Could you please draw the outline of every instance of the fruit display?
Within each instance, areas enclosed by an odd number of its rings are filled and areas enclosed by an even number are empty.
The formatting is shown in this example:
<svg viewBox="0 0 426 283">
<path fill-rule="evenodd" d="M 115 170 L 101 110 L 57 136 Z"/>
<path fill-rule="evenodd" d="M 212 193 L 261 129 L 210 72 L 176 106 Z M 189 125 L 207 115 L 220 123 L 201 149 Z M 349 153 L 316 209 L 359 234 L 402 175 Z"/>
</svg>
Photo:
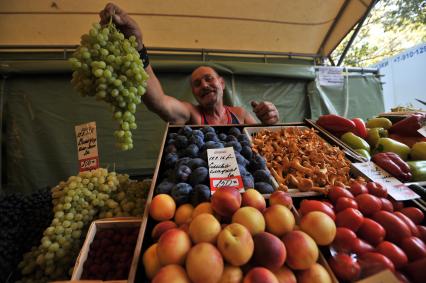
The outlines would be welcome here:
<svg viewBox="0 0 426 283">
<path fill-rule="evenodd" d="M 296 188 L 300 191 L 313 191 L 322 193 L 326 193 L 326 185 L 340 184 L 344 185 L 349 183 L 350 177 L 350 161 L 345 158 L 344 152 L 337 147 L 333 146 L 328 143 L 317 134 L 314 129 L 310 129 L 306 127 L 278 127 L 274 129 L 265 128 L 254 134 L 252 138 L 253 150 L 266 158 L 267 165 L 278 183 L 280 184 L 280 189 L 287 191 L 291 188 Z"/>
<path fill-rule="evenodd" d="M 302 217 L 300 227 L 311 231 L 311 236 L 316 239 L 315 234 L 329 225 L 329 220 L 334 219 L 336 227 L 334 239 L 329 242 L 330 246 L 328 258 L 329 265 L 338 279 L 344 281 L 356 281 L 374 274 L 384 269 L 390 269 L 398 278 L 405 277 L 414 282 L 419 282 L 412 266 L 418 266 L 422 263 L 424 268 L 424 258 L 426 258 L 426 244 L 424 220 L 424 212 L 416 207 L 405 206 L 404 202 L 396 202 L 388 197 L 386 189 L 377 183 L 372 182 L 362 183 L 353 181 L 349 187 L 334 186 L 330 188 L 327 200 L 311 200 L 305 199 L 300 202 L 299 211 Z M 319 220 L 305 219 L 314 212 L 329 216 L 328 221 L 324 219 Z M 326 239 L 326 233 L 322 233 L 320 240 Z M 328 233 L 334 232 L 329 228 Z M 317 218 L 313 215 L 308 218 Z"/>
<path fill-rule="evenodd" d="M 103 27 L 97 23 L 93 25 L 88 34 L 82 35 L 80 45 L 69 60 L 73 71 L 73 77 L 71 82 L 75 89 L 83 96 L 95 96 L 97 100 L 103 101 L 109 104 L 113 112 L 113 118 L 119 122 L 119 128 L 114 133 L 117 147 L 123 150 L 129 150 L 133 148 L 132 131 L 137 128 L 135 117 L 137 105 L 141 103 L 141 96 L 145 93 L 146 83 L 148 76 L 144 69 L 137 48 L 136 36 L 132 36 L 127 40 L 111 21 L 109 24 Z"/>
<path fill-rule="evenodd" d="M 291 210 L 292 204 L 290 195 L 282 191 L 275 191 L 269 196 L 273 203 L 267 202 L 260 192 L 252 188 L 242 194 L 235 188 L 221 188 L 212 195 L 211 202 L 202 202 L 194 207 L 190 204 L 178 204 L 167 194 L 156 194 L 150 203 L 148 225 L 153 227 L 150 238 L 149 230 L 146 230 L 143 242 L 143 255 L 141 263 L 144 278 L 152 282 L 176 282 L 171 279 L 181 282 L 294 282 L 313 282 L 319 278 L 325 282 L 332 282 L 331 276 L 323 265 L 318 264 L 319 252 L 317 238 L 322 246 L 333 242 L 336 229 L 334 221 L 326 214 L 319 212 L 308 213 L 301 221 L 299 228 L 296 228 L 296 218 Z"/>
<path fill-rule="evenodd" d="M 29 252 L 23 255 L 23 259 L 18 266 L 21 276 L 19 282 L 44 282 L 69 278 L 75 260 L 82 245 L 88 227 L 92 220 L 105 217 L 124 216 L 142 216 L 144 212 L 145 201 L 149 190 L 150 181 L 135 182 L 130 180 L 128 175 L 118 174 L 114 172 L 110 172 L 106 169 L 100 168 L 92 171 L 81 172 L 77 175 L 69 177 L 67 181 L 60 182 L 57 186 L 52 189 L 53 219 L 48 227 L 44 231 L 40 243 L 33 246 Z"/>
<path fill-rule="evenodd" d="M 210 200 L 210 183 L 207 156 L 207 149 L 230 147 L 234 149 L 236 159 L 245 189 L 253 188 L 264 194 L 271 194 L 274 190 L 271 174 L 267 168 L 265 160 L 262 156 L 252 151 L 248 137 L 237 127 L 231 127 L 215 128 L 208 126 L 200 128 L 192 128 L 188 126 L 183 127 L 169 128 L 161 160 L 160 176 L 157 180 L 155 188 L 155 193 L 167 194 L 171 196 L 178 206 L 185 203 L 190 203 L 194 206 L 202 202 Z"/>
<path fill-rule="evenodd" d="M 139 227 L 117 227 L 113 228 L 107 228 L 97 231 L 95 237 L 90 245 L 86 261 L 85 261 L 82 274 L 80 278 L 82 280 L 126 280 L 128 276 L 139 232 Z"/>
<path fill-rule="evenodd" d="M 6 282 L 8 277 L 22 258 L 22 254 L 26 252 L 41 239 L 43 232 L 49 225 L 53 217 L 52 206 L 52 200 L 50 188 L 44 188 L 27 195 L 16 193 L 8 193 L 0 192 L 0 267 L 0 282 Z"/>
<path fill-rule="evenodd" d="M 378 117 L 372 118 L 362 125 L 362 119 L 356 118 L 351 120 L 337 115 L 322 115 L 316 122 L 316 124 L 334 135 L 360 155 L 372 161 L 396 178 L 403 182 L 420 181 L 426 181 L 426 137 L 423 137 L 418 131 L 426 122 L 426 113 L 414 113 L 393 124 L 388 118 L 382 117 Z"/>
</svg>

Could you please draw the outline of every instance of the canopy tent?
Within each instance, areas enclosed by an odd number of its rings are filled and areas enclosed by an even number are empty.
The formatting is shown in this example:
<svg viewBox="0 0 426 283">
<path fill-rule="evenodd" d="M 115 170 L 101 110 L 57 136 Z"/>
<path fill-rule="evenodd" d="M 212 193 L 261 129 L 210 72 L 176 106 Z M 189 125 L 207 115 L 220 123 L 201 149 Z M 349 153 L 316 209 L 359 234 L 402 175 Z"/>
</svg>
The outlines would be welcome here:
<svg viewBox="0 0 426 283">
<path fill-rule="evenodd" d="M 219 0 L 211 1 L 175 0 L 150 1 L 144 0 L 117 0 L 114 2 L 128 12 L 142 27 L 145 41 L 149 47 L 177 49 L 183 48 L 240 51 L 252 51 L 288 53 L 316 57 L 327 57 L 348 33 L 369 11 L 375 0 L 255 0 L 237 1 Z M 105 6 L 106 1 L 94 0 L 90 1 L 82 0 L 69 1 L 47 0 L 30 1 L 26 0 L 0 1 L 0 46 L 76 46 L 82 33 L 88 32 L 89 25 L 99 20 L 98 13 Z"/>
</svg>

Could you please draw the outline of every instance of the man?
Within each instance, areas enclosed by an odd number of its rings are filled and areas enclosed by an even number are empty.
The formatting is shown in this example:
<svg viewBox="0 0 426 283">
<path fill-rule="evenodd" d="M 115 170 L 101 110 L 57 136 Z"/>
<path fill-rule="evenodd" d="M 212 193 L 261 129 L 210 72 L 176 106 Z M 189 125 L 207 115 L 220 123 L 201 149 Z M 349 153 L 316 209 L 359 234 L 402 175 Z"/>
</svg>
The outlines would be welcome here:
<svg viewBox="0 0 426 283">
<path fill-rule="evenodd" d="M 164 120 L 174 124 L 207 124 L 211 125 L 228 124 L 254 124 L 257 122 L 251 114 L 241 107 L 232 107 L 223 105 L 223 96 L 225 85 L 224 79 L 217 74 L 215 70 L 206 66 L 202 66 L 193 71 L 191 78 L 191 86 L 193 94 L 199 105 L 179 100 L 171 96 L 165 94 L 159 81 L 155 75 L 151 65 L 147 65 L 145 69 L 149 76 L 145 95 L 142 97 L 144 102 L 148 109 L 156 113 Z M 142 34 L 136 22 L 124 11 L 114 4 L 108 3 L 100 13 L 101 24 L 107 23 L 111 17 L 116 25 L 123 33 L 126 37 L 135 36 L 138 43 L 138 50 L 144 51 L 143 39 Z M 279 119 L 279 115 L 275 106 L 270 102 L 252 102 L 253 111 L 263 124 L 275 124 Z"/>
</svg>

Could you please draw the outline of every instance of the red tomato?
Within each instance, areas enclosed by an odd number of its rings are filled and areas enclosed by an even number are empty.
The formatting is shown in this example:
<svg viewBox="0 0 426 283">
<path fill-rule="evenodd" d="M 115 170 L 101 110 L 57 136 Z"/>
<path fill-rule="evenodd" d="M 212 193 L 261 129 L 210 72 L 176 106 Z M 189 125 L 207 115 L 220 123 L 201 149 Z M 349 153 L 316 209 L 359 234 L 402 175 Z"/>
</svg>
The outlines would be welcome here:
<svg viewBox="0 0 426 283">
<path fill-rule="evenodd" d="M 372 275 L 382 270 L 387 269 L 391 270 L 392 272 L 396 269 L 395 268 L 392 262 L 392 261 L 385 256 L 379 253 L 373 252 L 368 252 L 364 254 L 362 254 L 359 258 L 359 260 L 361 267 L 363 277 L 366 276 Z"/>
<path fill-rule="evenodd" d="M 408 258 L 404 251 L 393 243 L 387 241 L 383 241 L 376 247 L 376 251 L 384 255 L 390 259 L 393 263 L 397 269 L 408 263 Z"/>
<path fill-rule="evenodd" d="M 365 123 L 361 118 L 356 118 L 352 119 L 356 126 L 356 133 L 354 133 L 362 138 L 367 138 L 368 135 Z"/>
<path fill-rule="evenodd" d="M 320 201 L 328 206 L 333 209 L 334 209 L 334 207 L 332 203 L 327 199 L 320 199 Z"/>
<path fill-rule="evenodd" d="M 401 243 L 401 248 L 404 250 L 410 261 L 414 261 L 426 257 L 426 244 L 420 239 L 416 237 L 412 236 L 413 237 L 408 237 L 403 239 Z"/>
<path fill-rule="evenodd" d="M 331 186 L 328 192 L 328 197 L 334 205 L 336 203 L 338 198 L 343 197 L 354 198 L 354 197 L 350 192 L 350 191 L 342 187 L 338 186 Z"/>
<path fill-rule="evenodd" d="M 385 239 L 389 241 L 397 244 L 403 239 L 411 236 L 411 232 L 409 228 L 402 220 L 392 213 L 387 211 L 382 210 L 374 214 L 372 218 L 374 220 L 377 222 L 385 229 L 386 233 Z"/>
<path fill-rule="evenodd" d="M 353 248 L 352 252 L 356 253 L 357 255 L 361 255 L 368 252 L 372 252 L 374 251 L 374 247 L 365 241 L 359 238 L 357 238 L 354 242 Z"/>
<path fill-rule="evenodd" d="M 419 236 L 419 232 L 417 227 L 415 223 L 409 218 L 405 215 L 399 211 L 393 213 L 402 220 L 404 221 L 404 222 L 410 229 L 412 236 L 418 237 Z"/>
<path fill-rule="evenodd" d="M 357 231 L 362 224 L 364 220 L 364 218 L 362 214 L 359 210 L 352 208 L 347 208 L 342 211 L 336 214 L 336 226 L 339 227 L 345 227 L 350 229 L 355 232 Z"/>
<path fill-rule="evenodd" d="M 387 189 L 383 187 L 383 186 L 378 183 L 372 182 L 368 182 L 366 186 L 368 190 L 369 193 L 373 195 L 378 197 L 382 197 L 386 198 L 388 194 L 387 191 Z"/>
<path fill-rule="evenodd" d="M 426 226 L 421 225 L 417 225 L 417 227 L 419 231 L 419 237 L 422 241 L 423 240 L 424 243 L 426 243 Z"/>
<path fill-rule="evenodd" d="M 424 279 L 426 278 L 426 257 L 422 259 L 408 263 L 407 265 L 402 268 L 403 272 L 411 279 L 413 283 L 424 283 Z"/>
<path fill-rule="evenodd" d="M 382 206 L 382 204 L 381 200 L 377 197 L 373 195 L 369 194 L 359 194 L 355 199 L 358 205 L 359 210 L 366 216 L 371 215 L 381 210 Z"/>
<path fill-rule="evenodd" d="M 392 202 L 386 198 L 380 198 L 380 199 L 382 203 L 382 210 L 389 211 L 389 212 L 393 212 L 394 209 L 393 206 Z"/>
<path fill-rule="evenodd" d="M 389 200 L 392 202 L 394 209 L 394 211 L 398 211 L 402 209 L 403 207 L 404 209 L 404 203 L 402 201 L 398 201 L 391 199 Z"/>
<path fill-rule="evenodd" d="M 356 260 L 347 254 L 343 253 L 338 253 L 328 261 L 330 266 L 334 273 L 340 280 L 349 281 L 354 281 L 358 279 L 361 270 L 360 266 Z"/>
<path fill-rule="evenodd" d="M 329 215 L 334 221 L 336 217 L 334 212 L 332 208 L 331 208 L 326 204 L 320 201 L 314 200 L 310 200 L 304 199 L 300 204 L 300 212 L 302 216 L 305 215 L 310 212 L 315 211 L 319 211 L 323 212 L 328 215 Z"/>
<path fill-rule="evenodd" d="M 353 248 L 354 244 L 354 243 L 357 238 L 356 234 L 351 230 L 347 228 L 342 227 L 338 227 L 336 230 L 336 234 L 332 244 L 333 248 L 340 252 L 351 252 Z"/>
<path fill-rule="evenodd" d="M 358 236 L 372 245 L 375 246 L 384 240 L 385 234 L 385 230 L 380 224 L 373 220 L 368 218 L 364 218 L 363 224 L 361 226 L 358 230 L 357 232 Z"/>
<path fill-rule="evenodd" d="M 358 209 L 358 206 L 355 200 L 351 198 L 345 197 L 340 197 L 339 199 L 338 197 L 335 207 L 335 211 L 338 212 L 339 212 L 345 209 L 346 208 L 353 208 Z"/>
<path fill-rule="evenodd" d="M 413 207 L 411 207 L 401 208 L 400 212 L 407 216 L 409 218 L 417 225 L 421 224 L 424 218 L 424 214 L 419 208 Z"/>
<path fill-rule="evenodd" d="M 368 191 L 367 187 L 363 184 L 357 182 L 353 182 L 348 189 L 352 194 L 354 196 L 356 196 L 363 193 L 368 193 Z"/>
</svg>

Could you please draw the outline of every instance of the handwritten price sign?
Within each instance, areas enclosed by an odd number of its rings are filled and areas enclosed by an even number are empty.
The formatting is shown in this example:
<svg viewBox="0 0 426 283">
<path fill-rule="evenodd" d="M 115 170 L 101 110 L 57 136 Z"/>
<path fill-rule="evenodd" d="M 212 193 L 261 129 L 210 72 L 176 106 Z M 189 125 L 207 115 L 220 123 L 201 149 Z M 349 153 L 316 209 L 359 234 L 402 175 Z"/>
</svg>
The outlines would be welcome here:
<svg viewBox="0 0 426 283">
<path fill-rule="evenodd" d="M 99 160 L 97 143 L 96 122 L 91 122 L 89 123 L 75 126 L 76 140 L 78 152 L 78 156 L 80 171 L 81 172 L 95 169 L 99 167 Z"/>
<path fill-rule="evenodd" d="M 373 181 L 380 184 L 387 189 L 388 192 L 395 200 L 400 201 L 414 199 L 421 197 L 418 195 L 409 188 L 402 183 L 397 179 L 392 176 L 387 172 L 372 162 L 365 162 L 363 163 L 351 163 L 354 167 L 368 177 Z"/>
<path fill-rule="evenodd" d="M 244 191 L 244 187 L 235 155 L 234 150 L 231 146 L 226 148 L 212 149 L 207 150 L 210 181 L 211 192 L 212 194 L 217 190 L 221 188 L 229 187 L 233 187 L 239 189 L 240 191 Z"/>
</svg>

